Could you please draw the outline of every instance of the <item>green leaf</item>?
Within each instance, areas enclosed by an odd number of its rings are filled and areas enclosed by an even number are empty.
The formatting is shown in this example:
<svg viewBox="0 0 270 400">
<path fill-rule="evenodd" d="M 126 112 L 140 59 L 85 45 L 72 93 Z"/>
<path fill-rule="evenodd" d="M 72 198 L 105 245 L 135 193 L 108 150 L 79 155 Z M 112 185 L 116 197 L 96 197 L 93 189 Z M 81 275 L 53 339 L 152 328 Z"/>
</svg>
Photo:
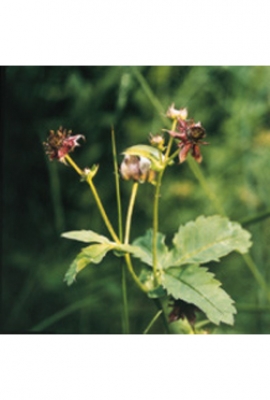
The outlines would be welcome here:
<svg viewBox="0 0 270 400">
<path fill-rule="evenodd" d="M 159 171 L 163 170 L 164 168 L 162 161 L 164 157 L 161 151 L 154 147 L 147 145 L 136 145 L 126 149 L 123 153 L 124 154 L 139 156 L 144 157 L 150 160 L 152 164 L 152 169 Z"/>
<path fill-rule="evenodd" d="M 123 253 L 140 254 L 141 250 L 139 247 L 133 245 L 125 244 L 119 244 L 111 242 L 114 244 L 116 250 Z"/>
<path fill-rule="evenodd" d="M 181 299 L 187 302 L 195 305 L 204 312 L 210 321 L 218 325 L 222 322 L 232 325 L 234 321 L 233 315 L 237 312 L 233 305 L 233 301 L 227 293 L 220 287 L 221 283 L 217 280 L 213 278 L 215 274 L 209 273 L 207 269 L 195 264 L 177 268 L 171 268 L 164 270 L 161 277 L 163 286 L 165 287 L 168 293 L 172 295 L 174 299 Z"/>
<path fill-rule="evenodd" d="M 123 244 L 119 244 L 114 242 L 110 242 L 107 238 L 97 234 L 91 231 L 74 231 L 63 234 L 63 237 L 76 240 L 88 242 L 91 241 L 95 242 L 100 241 L 101 243 L 91 245 L 82 249 L 73 262 L 65 275 L 64 281 L 66 281 L 68 285 L 71 285 L 75 280 L 77 274 L 83 269 L 87 266 L 92 263 L 97 264 L 101 262 L 109 250 L 114 250 L 120 252 L 119 255 L 127 253 L 137 254 L 137 256 L 141 253 L 141 249 L 135 246 Z"/>
<path fill-rule="evenodd" d="M 71 231 L 63 233 L 61 236 L 65 238 L 79 241 L 89 243 L 94 242 L 104 244 L 109 244 L 111 245 L 113 250 L 114 249 L 120 252 L 120 254 L 129 253 L 135 253 L 139 254 L 141 250 L 138 247 L 130 245 L 118 243 L 110 241 L 107 237 L 100 235 L 93 231 L 89 230 L 81 230 L 79 231 Z"/>
<path fill-rule="evenodd" d="M 127 244 L 120 244 L 113 242 L 110 243 L 114 246 L 114 254 L 118 257 L 122 257 L 127 253 L 129 253 L 138 258 L 139 258 L 144 255 L 143 254 L 142 250 L 137 246 L 135 246 Z"/>
<path fill-rule="evenodd" d="M 112 250 L 113 248 L 112 244 L 103 243 L 101 244 L 96 244 L 83 248 L 81 252 L 77 256 L 70 266 L 70 267 L 65 275 L 64 281 L 70 286 L 75 280 L 78 273 L 88 265 L 91 263 L 97 264 L 100 263 L 108 251 Z"/>
<path fill-rule="evenodd" d="M 80 230 L 78 231 L 72 231 L 66 232 L 61 234 L 61 238 L 62 237 L 69 239 L 75 240 L 88 243 L 94 242 L 99 243 L 110 243 L 109 239 L 104 236 L 100 235 L 93 231 L 89 230 Z"/>
<path fill-rule="evenodd" d="M 242 228 L 240 224 L 231 221 L 224 217 L 218 216 L 207 217 L 201 216 L 194 221 L 190 222 L 184 226 L 180 226 L 179 230 L 173 239 L 174 249 L 168 255 L 166 261 L 166 267 L 195 263 L 206 263 L 210 261 L 219 261 L 220 258 L 235 250 L 241 253 L 246 253 L 251 245 L 250 238 L 250 233 Z"/>
<path fill-rule="evenodd" d="M 152 252 L 152 245 L 153 237 L 152 233 L 153 233 L 152 229 L 149 229 L 144 236 L 139 237 L 133 242 L 133 246 L 141 249 L 134 252 L 133 255 L 138 258 L 145 263 L 150 266 L 152 266 L 153 257 Z M 165 243 L 165 235 L 158 233 L 157 236 L 157 257 L 158 261 L 157 268 L 162 269 L 165 260 L 168 254 L 168 249 Z"/>
<path fill-rule="evenodd" d="M 146 267 L 141 270 L 141 272 L 139 276 L 140 281 L 143 283 L 148 290 L 147 295 L 150 298 L 158 298 L 166 296 L 167 292 L 166 291 L 162 285 L 156 286 L 155 284 L 154 275 L 152 269 L 151 270 L 147 267 Z"/>
<path fill-rule="evenodd" d="M 157 298 L 165 297 L 167 294 L 167 292 L 162 285 L 160 285 L 155 288 L 147 292 L 147 296 L 154 299 Z"/>
</svg>

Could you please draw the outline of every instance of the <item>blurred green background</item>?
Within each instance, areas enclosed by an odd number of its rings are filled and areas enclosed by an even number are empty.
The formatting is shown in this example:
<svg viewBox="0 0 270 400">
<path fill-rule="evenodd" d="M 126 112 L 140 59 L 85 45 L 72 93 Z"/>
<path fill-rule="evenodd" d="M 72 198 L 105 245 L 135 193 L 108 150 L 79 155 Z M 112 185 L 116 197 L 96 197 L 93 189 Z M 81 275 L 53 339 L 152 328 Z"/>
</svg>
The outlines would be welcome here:
<svg viewBox="0 0 270 400">
<path fill-rule="evenodd" d="M 117 221 L 113 166 L 111 152 L 111 125 L 115 128 L 119 156 L 127 146 L 148 142 L 149 133 L 159 133 L 165 126 L 161 119 L 160 102 L 164 113 L 173 102 L 177 108 L 188 107 L 189 115 L 206 127 L 208 146 L 201 147 L 204 160 L 200 167 L 211 189 L 215 193 L 230 219 L 242 222 L 262 213 L 266 216 L 244 226 L 252 233 L 253 244 L 251 255 L 262 278 L 269 290 L 270 274 L 270 221 L 269 217 L 270 165 L 270 67 L 180 67 L 172 66 L 136 67 L 75 67 L 71 66 L 43 67 L 14 66 L 5 68 L 3 78 L 4 86 L 2 106 L 4 135 L 3 140 L 3 214 L 2 307 L 1 318 L 2 332 L 82 333 L 121 334 L 121 271 L 118 258 L 109 255 L 102 264 L 88 267 L 78 275 L 77 282 L 68 288 L 62 280 L 71 262 L 81 247 L 80 243 L 60 238 L 61 232 L 78 229 L 91 229 L 103 234 L 107 234 L 87 185 L 81 182 L 73 169 L 56 162 L 49 162 L 44 153 L 42 142 L 46 139 L 49 129 L 56 130 L 60 125 L 86 136 L 86 141 L 72 156 L 81 168 L 97 163 L 100 167 L 95 182 L 110 218 L 116 227 Z M 236 302 L 237 313 L 234 326 L 209 327 L 209 331 L 215 333 L 270 333 L 270 304 L 266 294 L 267 287 L 263 288 L 240 255 L 235 253 L 227 257 L 220 263 L 212 263 L 209 267 L 221 281 L 224 288 Z M 171 237 L 180 225 L 202 214 L 213 215 L 216 210 L 186 162 L 180 166 L 176 164 L 166 172 L 160 207 L 160 230 Z M 128 293 L 131 333 L 142 333 L 156 312 L 155 305 L 141 293 L 128 276 Z M 151 223 L 151 203 L 153 188 L 149 183 L 140 186 L 133 222 L 132 239 L 144 233 Z M 132 182 L 120 182 L 124 211 L 129 198 Z M 159 320 L 152 329 L 151 333 L 161 333 L 163 328 Z M 155 98 L 150 98 L 145 84 L 150 86 Z"/>
</svg>

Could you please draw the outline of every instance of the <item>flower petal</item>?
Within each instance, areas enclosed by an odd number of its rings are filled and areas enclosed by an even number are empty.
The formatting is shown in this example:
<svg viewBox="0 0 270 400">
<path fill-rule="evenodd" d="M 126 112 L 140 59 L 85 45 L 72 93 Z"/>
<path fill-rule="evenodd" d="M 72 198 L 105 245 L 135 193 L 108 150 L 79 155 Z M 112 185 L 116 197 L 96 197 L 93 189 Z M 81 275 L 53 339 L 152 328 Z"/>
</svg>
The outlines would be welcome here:
<svg viewBox="0 0 270 400">
<path fill-rule="evenodd" d="M 85 136 L 80 134 L 71 136 L 72 132 L 71 130 L 63 129 L 61 126 L 56 132 L 52 130 L 49 131 L 49 136 L 46 142 L 44 142 L 45 151 L 51 161 L 55 159 L 65 163 L 64 158 L 69 152 L 73 151 L 75 147 L 80 146 L 78 140 L 81 138 L 85 140 Z"/>
<path fill-rule="evenodd" d="M 199 145 L 195 144 L 194 143 L 192 150 L 192 155 L 197 162 L 200 163 L 201 163 L 201 162 L 203 158 L 201 154 Z"/>
<path fill-rule="evenodd" d="M 189 142 L 183 145 L 183 142 L 182 145 L 180 147 L 182 148 L 179 154 L 179 159 L 180 163 L 182 163 L 186 160 L 188 153 L 191 149 L 193 145 L 193 144 Z"/>
<path fill-rule="evenodd" d="M 185 133 L 181 133 L 173 131 L 171 131 L 167 130 L 167 131 L 172 137 L 177 138 L 183 141 L 186 141 L 187 139 L 186 135 Z"/>
</svg>

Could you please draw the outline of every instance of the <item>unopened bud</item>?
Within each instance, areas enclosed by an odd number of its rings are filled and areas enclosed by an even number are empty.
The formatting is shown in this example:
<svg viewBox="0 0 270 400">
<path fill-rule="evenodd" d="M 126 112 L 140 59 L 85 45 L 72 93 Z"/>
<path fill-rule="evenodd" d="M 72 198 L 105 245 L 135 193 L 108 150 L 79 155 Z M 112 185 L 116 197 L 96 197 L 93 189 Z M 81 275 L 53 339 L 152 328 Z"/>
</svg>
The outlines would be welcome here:
<svg viewBox="0 0 270 400">
<path fill-rule="evenodd" d="M 123 179 L 128 180 L 132 179 L 141 183 L 142 183 L 147 181 L 153 183 L 156 175 L 155 171 L 151 170 L 151 164 L 150 160 L 146 158 L 141 156 L 129 155 L 125 155 L 120 167 L 120 172 Z"/>
<path fill-rule="evenodd" d="M 166 116 L 172 119 L 177 119 L 186 120 L 188 115 L 188 113 L 187 108 L 183 108 L 178 110 L 174 108 L 174 104 L 172 104 L 168 109 Z"/>
<path fill-rule="evenodd" d="M 164 149 L 164 145 L 165 141 L 163 136 L 159 134 L 155 135 L 152 135 L 150 132 L 149 142 L 150 140 L 151 145 L 158 148 L 159 150 L 163 151 Z"/>
</svg>

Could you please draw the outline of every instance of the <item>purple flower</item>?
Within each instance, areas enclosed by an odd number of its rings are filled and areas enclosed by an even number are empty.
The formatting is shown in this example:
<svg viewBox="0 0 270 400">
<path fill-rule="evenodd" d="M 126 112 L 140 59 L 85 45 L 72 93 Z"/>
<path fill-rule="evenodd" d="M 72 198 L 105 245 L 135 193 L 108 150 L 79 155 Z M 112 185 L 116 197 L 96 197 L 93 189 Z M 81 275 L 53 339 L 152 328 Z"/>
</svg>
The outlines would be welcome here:
<svg viewBox="0 0 270 400">
<path fill-rule="evenodd" d="M 179 140 L 178 146 L 180 149 L 179 156 L 179 160 L 182 164 L 186 159 L 189 152 L 191 152 L 192 157 L 199 163 L 202 161 L 202 156 L 200 150 L 200 145 L 202 144 L 204 145 L 209 143 L 200 141 L 206 136 L 205 129 L 202 127 L 200 122 L 194 123 L 193 119 L 185 120 L 181 118 L 178 118 L 177 129 L 179 131 L 168 131 L 170 135 Z"/>
<path fill-rule="evenodd" d="M 71 136 L 72 132 L 71 130 L 67 131 L 68 130 L 61 127 L 56 131 L 50 130 L 49 135 L 46 142 L 43 143 L 44 147 L 45 147 L 45 151 L 51 161 L 55 159 L 61 162 L 65 163 L 65 156 L 69 153 L 73 151 L 75 147 L 80 146 L 78 140 L 82 137 L 85 141 L 85 137 L 83 135 L 79 134 Z"/>
</svg>

